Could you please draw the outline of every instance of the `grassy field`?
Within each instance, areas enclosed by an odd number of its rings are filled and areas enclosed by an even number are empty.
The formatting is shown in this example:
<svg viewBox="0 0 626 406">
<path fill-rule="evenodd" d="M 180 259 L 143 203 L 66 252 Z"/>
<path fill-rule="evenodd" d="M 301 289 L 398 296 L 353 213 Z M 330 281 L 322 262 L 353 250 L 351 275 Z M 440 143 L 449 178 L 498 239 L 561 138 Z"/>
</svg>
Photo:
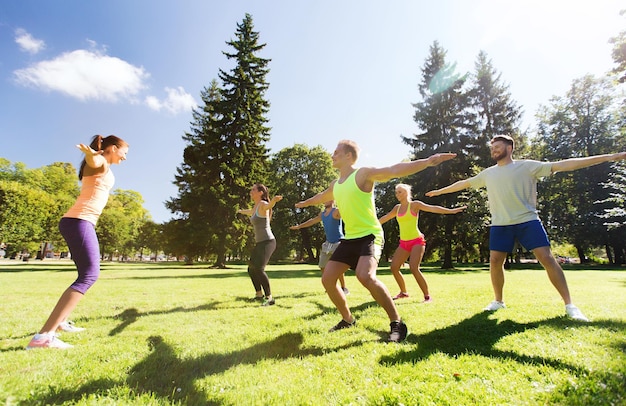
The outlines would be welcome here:
<svg viewBox="0 0 626 406">
<path fill-rule="evenodd" d="M 9 405 L 53 404 L 226 405 L 529 405 L 541 404 L 586 405 L 626 405 L 626 270 L 603 268 L 566 267 L 566 273 L 574 301 L 592 321 L 586 324 L 564 318 L 564 305 L 542 270 L 532 264 L 506 272 L 505 298 L 508 308 L 490 315 L 480 310 L 493 298 L 487 266 L 458 267 L 455 271 L 443 271 L 434 266 L 423 267 L 435 301 L 422 305 L 416 281 L 407 276 L 410 297 L 397 303 L 412 335 L 402 344 L 385 343 L 389 327 L 384 313 L 350 271 L 346 279 L 352 294 L 347 298 L 359 325 L 355 328 L 328 334 L 327 330 L 341 319 L 322 289 L 317 268 L 312 265 L 271 265 L 268 270 L 277 304 L 266 309 L 249 300 L 255 294 L 244 265 L 233 265 L 228 269 L 211 269 L 206 265 L 185 266 L 179 263 L 138 264 L 104 263 L 101 277 L 72 315 L 77 325 L 88 328 L 83 333 L 64 333 L 62 339 L 76 346 L 68 350 L 24 350 L 33 333 L 40 328 L 59 296 L 75 277 L 73 263 L 56 260 L 21 262 L 0 260 L 0 402 Z M 387 266 L 380 266 L 379 275 L 395 295 L 398 290 Z"/>
</svg>

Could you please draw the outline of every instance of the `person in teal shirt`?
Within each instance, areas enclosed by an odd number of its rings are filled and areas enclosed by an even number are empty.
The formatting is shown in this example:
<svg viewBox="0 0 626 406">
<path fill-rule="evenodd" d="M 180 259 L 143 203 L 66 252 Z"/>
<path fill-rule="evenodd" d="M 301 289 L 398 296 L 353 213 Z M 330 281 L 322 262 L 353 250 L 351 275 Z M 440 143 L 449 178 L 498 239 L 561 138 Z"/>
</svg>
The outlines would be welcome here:
<svg viewBox="0 0 626 406">
<path fill-rule="evenodd" d="M 330 200 L 335 201 L 345 224 L 345 237 L 331 257 L 322 276 L 322 283 L 329 297 L 342 316 L 342 320 L 329 331 L 335 331 L 355 326 L 356 321 L 348 306 L 345 294 L 337 285 L 337 279 L 349 269 L 354 269 L 357 279 L 370 293 L 375 300 L 386 312 L 390 320 L 390 330 L 389 341 L 398 342 L 405 340 L 408 334 L 408 328 L 402 320 L 387 287 L 375 276 L 384 238 L 382 227 L 376 215 L 373 191 L 375 182 L 382 182 L 410 175 L 455 157 L 453 153 L 435 154 L 428 158 L 405 162 L 382 168 L 368 167 L 356 168 L 355 164 L 358 158 L 359 146 L 352 140 L 341 140 L 332 155 L 333 167 L 339 170 L 339 178 L 331 183 L 327 189 L 306 200 L 296 203 L 295 207 L 300 208 L 323 203 Z"/>
</svg>

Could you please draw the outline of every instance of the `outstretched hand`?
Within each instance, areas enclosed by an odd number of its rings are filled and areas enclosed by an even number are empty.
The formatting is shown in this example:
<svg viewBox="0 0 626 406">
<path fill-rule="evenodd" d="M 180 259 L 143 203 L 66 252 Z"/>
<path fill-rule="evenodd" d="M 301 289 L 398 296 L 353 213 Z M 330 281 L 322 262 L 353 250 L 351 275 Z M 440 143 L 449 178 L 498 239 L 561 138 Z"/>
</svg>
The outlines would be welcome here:
<svg viewBox="0 0 626 406">
<path fill-rule="evenodd" d="M 103 150 L 97 151 L 93 150 L 90 146 L 81 143 L 75 146 L 80 149 L 86 156 L 89 156 L 102 155 L 104 151 Z"/>
<path fill-rule="evenodd" d="M 467 205 L 463 206 L 452 208 L 453 213 L 456 214 L 465 210 L 466 208 L 467 210 Z"/>
<path fill-rule="evenodd" d="M 428 158 L 429 164 L 430 166 L 434 166 L 438 165 L 443 162 L 446 161 L 450 160 L 456 157 L 458 155 L 455 153 L 439 153 L 437 154 L 432 155 Z"/>
</svg>

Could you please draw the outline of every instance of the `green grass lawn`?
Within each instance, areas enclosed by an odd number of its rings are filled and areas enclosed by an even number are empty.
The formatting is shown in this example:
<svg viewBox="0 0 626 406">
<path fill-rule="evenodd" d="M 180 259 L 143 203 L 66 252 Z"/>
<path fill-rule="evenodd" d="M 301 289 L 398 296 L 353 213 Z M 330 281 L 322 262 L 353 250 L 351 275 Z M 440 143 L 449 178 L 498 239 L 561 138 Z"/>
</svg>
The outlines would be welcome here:
<svg viewBox="0 0 626 406">
<path fill-rule="evenodd" d="M 349 271 L 346 279 L 352 294 L 347 298 L 358 324 L 357 328 L 327 333 L 341 318 L 321 287 L 318 269 L 313 265 L 271 265 L 268 269 L 277 305 L 264 308 L 249 300 L 255 294 L 243 264 L 224 269 L 211 269 L 206 265 L 185 266 L 179 263 L 137 264 L 103 263 L 101 277 L 72 314 L 74 322 L 88 330 L 76 334 L 64 333 L 61 338 L 76 347 L 68 350 L 24 350 L 33 333 L 41 327 L 61 293 L 76 276 L 72 262 L 53 260 L 22 262 L 0 260 L 0 402 L 9 405 L 49 404 L 232 405 L 489 405 L 559 404 L 568 405 L 626 405 L 626 270 L 577 266 L 566 267 L 566 274 L 575 304 L 592 320 L 588 324 L 565 319 L 563 303 L 542 269 L 532 265 L 506 272 L 505 298 L 508 308 L 489 315 L 480 310 L 493 299 L 487 266 L 479 265 L 444 272 L 433 265 L 423 267 L 434 301 L 423 305 L 417 283 L 405 272 L 411 297 L 397 303 L 412 335 L 402 344 L 386 343 L 389 327 L 385 313 Z M 379 275 L 394 295 L 398 290 L 387 266 L 380 266 Z"/>
</svg>

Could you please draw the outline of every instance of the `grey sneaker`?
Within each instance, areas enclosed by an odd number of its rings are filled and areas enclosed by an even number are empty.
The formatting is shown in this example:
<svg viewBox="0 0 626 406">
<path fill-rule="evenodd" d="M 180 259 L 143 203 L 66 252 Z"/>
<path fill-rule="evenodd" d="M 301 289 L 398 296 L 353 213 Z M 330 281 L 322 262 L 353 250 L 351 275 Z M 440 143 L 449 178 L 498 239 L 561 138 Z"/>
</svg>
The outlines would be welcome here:
<svg viewBox="0 0 626 406">
<path fill-rule="evenodd" d="M 336 331 L 348 328 L 355 327 L 356 325 L 356 320 L 353 320 L 352 324 L 342 319 L 339 323 L 332 327 L 329 331 L 330 332 Z"/>
<path fill-rule="evenodd" d="M 405 340 L 409 334 L 408 329 L 405 323 L 401 321 L 392 321 L 390 324 L 390 335 L 388 341 L 391 342 L 400 342 Z"/>
</svg>

